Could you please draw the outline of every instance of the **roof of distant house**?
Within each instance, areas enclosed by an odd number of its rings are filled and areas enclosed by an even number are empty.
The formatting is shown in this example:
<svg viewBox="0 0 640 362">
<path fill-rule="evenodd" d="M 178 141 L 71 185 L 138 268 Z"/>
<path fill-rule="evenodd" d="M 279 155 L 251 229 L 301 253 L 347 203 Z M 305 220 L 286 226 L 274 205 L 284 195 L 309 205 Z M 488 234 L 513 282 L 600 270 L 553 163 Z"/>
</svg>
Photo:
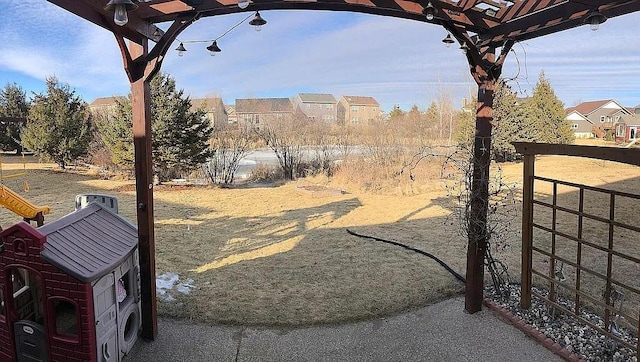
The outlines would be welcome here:
<svg viewBox="0 0 640 362">
<path fill-rule="evenodd" d="M 103 97 L 97 98 L 90 103 L 89 106 L 92 107 L 99 107 L 112 106 L 116 104 L 116 101 L 126 99 L 126 97 L 124 96 L 113 96 L 111 97 Z"/>
<path fill-rule="evenodd" d="M 584 102 L 574 107 L 571 107 L 566 110 L 567 114 L 575 111 L 581 114 L 586 116 L 602 107 L 607 104 L 611 102 L 616 102 L 612 99 L 606 99 L 608 100 L 603 100 Z"/>
<path fill-rule="evenodd" d="M 640 126 L 640 115 L 636 114 L 632 114 L 628 115 L 623 115 L 622 118 L 623 122 L 628 126 Z"/>
<path fill-rule="evenodd" d="M 303 103 L 329 103 L 334 104 L 338 102 L 332 94 L 324 94 L 304 93 L 299 93 L 298 96 Z"/>
<path fill-rule="evenodd" d="M 293 112 L 293 107 L 290 98 L 253 98 L 251 99 L 236 99 L 236 113 L 259 113 L 282 112 Z"/>
<path fill-rule="evenodd" d="M 191 99 L 192 108 L 198 109 L 202 107 L 203 108 L 208 111 L 212 111 L 216 109 L 216 108 L 220 108 L 224 109 L 224 105 L 221 98 L 213 97 L 208 97 L 210 98 L 205 98 Z"/>
<path fill-rule="evenodd" d="M 379 104 L 373 97 L 361 96 L 342 96 L 343 99 L 350 105 L 368 105 L 379 106 Z"/>
</svg>

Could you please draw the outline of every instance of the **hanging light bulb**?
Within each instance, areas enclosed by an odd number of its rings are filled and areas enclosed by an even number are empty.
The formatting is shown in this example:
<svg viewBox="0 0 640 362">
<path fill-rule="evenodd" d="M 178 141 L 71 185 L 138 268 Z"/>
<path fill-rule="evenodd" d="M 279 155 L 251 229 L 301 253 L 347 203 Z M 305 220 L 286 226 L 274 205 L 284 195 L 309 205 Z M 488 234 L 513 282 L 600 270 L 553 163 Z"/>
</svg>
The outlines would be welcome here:
<svg viewBox="0 0 640 362">
<path fill-rule="evenodd" d="M 107 11 L 114 11 L 114 23 L 119 26 L 123 26 L 128 23 L 128 12 L 134 10 L 138 8 L 137 4 L 130 0 L 111 0 L 105 5 L 104 9 Z"/>
<path fill-rule="evenodd" d="M 186 49 L 183 44 L 184 43 L 180 43 L 178 47 L 175 49 L 178 53 L 178 56 L 182 57 L 187 50 Z"/>
<path fill-rule="evenodd" d="M 221 52 L 221 50 L 218 46 L 217 43 L 218 42 L 214 40 L 212 44 L 206 48 L 209 51 L 211 56 L 216 56 L 214 55 L 218 52 Z"/>
<path fill-rule="evenodd" d="M 590 24 L 590 28 L 592 31 L 596 31 L 599 29 L 599 25 L 603 23 L 607 20 L 607 17 L 603 15 L 603 14 L 596 10 L 591 10 L 587 15 L 584 20 L 585 25 L 586 24 Z"/>
<path fill-rule="evenodd" d="M 452 38 L 450 33 L 448 33 L 446 37 L 442 40 L 443 44 L 444 42 L 446 46 L 448 48 L 455 42 Z"/>
<path fill-rule="evenodd" d="M 433 6 L 431 2 L 428 2 L 427 6 L 423 9 L 423 13 L 426 17 L 426 19 L 430 21 L 433 20 L 437 11 L 437 9 Z"/>
<path fill-rule="evenodd" d="M 114 17 L 114 21 L 116 25 L 122 26 L 128 23 L 128 13 L 125 6 L 123 5 L 117 5 L 115 6 Z"/>
<path fill-rule="evenodd" d="M 463 42 L 460 47 L 461 50 L 466 54 L 469 50 L 469 48 L 467 44 L 465 43 L 467 42 Z"/>
<path fill-rule="evenodd" d="M 263 19 L 260 15 L 258 11 L 256 11 L 254 18 L 248 23 L 254 27 L 256 31 L 261 31 L 263 24 L 264 26 L 267 22 L 267 21 Z"/>
<path fill-rule="evenodd" d="M 241 9 L 245 9 L 249 6 L 250 2 L 250 0 L 238 0 L 238 7 Z"/>
</svg>

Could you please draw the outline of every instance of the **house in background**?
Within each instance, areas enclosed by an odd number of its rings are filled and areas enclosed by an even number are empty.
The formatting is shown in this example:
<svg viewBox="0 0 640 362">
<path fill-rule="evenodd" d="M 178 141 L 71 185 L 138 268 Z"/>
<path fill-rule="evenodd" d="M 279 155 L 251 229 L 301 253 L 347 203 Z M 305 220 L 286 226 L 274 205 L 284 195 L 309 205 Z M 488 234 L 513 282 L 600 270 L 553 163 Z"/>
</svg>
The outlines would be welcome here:
<svg viewBox="0 0 640 362">
<path fill-rule="evenodd" d="M 108 117 L 114 116 L 117 108 L 117 102 L 127 101 L 125 96 L 113 96 L 111 97 L 105 97 L 97 98 L 89 104 L 89 109 L 93 115 L 104 115 Z"/>
<path fill-rule="evenodd" d="M 374 121 L 380 120 L 380 107 L 378 102 L 373 97 L 359 96 L 342 96 L 338 103 L 337 115 L 339 124 L 346 126 L 349 125 L 361 125 L 365 126 Z"/>
<path fill-rule="evenodd" d="M 208 119 L 215 130 L 221 130 L 225 129 L 228 125 L 228 115 L 222 100 L 221 98 L 213 98 L 211 97 L 209 98 L 191 99 L 192 109 L 194 110 L 199 109 L 203 109 L 205 112 L 205 117 Z"/>
<path fill-rule="evenodd" d="M 613 137 L 616 130 L 616 124 L 621 121 L 621 117 L 632 114 L 629 110 L 618 103 L 613 99 L 585 102 L 573 107 L 566 109 L 567 114 L 566 119 L 572 123 L 572 127 L 577 138 L 587 138 L 592 137 L 605 138 L 608 134 Z"/>
<path fill-rule="evenodd" d="M 321 121 L 329 125 L 335 125 L 337 122 L 337 102 L 334 96 L 329 94 L 298 93 L 292 100 L 295 107 L 312 121 Z"/>
<path fill-rule="evenodd" d="M 226 108 L 227 117 L 229 126 L 233 127 L 237 127 L 238 118 L 237 115 L 236 111 L 235 104 L 231 105 L 227 105 Z"/>
<path fill-rule="evenodd" d="M 615 125 L 615 141 L 619 143 L 624 143 L 635 142 L 640 139 L 640 134 L 637 133 L 640 131 L 640 114 L 621 115 L 620 121 Z"/>
<path fill-rule="evenodd" d="M 261 129 L 265 122 L 285 120 L 292 117 L 294 113 L 294 109 L 293 104 L 289 98 L 257 98 L 253 99 L 236 99 L 236 113 L 239 127 L 245 127 Z"/>
</svg>

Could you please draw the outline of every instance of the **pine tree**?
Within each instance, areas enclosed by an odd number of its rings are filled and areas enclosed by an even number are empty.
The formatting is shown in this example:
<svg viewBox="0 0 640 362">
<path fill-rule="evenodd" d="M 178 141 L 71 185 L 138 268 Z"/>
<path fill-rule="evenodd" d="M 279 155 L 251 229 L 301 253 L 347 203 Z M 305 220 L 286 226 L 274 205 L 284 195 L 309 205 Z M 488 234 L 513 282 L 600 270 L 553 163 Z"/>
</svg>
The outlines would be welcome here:
<svg viewBox="0 0 640 362">
<path fill-rule="evenodd" d="M 159 180 L 163 181 L 189 173 L 207 161 L 211 156 L 209 141 L 213 132 L 213 127 L 205 116 L 203 110 L 192 111 L 191 100 L 184 95 L 183 90 L 177 90 L 175 81 L 170 75 L 159 73 L 151 82 L 151 100 L 152 142 L 154 171 Z M 133 166 L 133 149 L 131 96 L 117 104 L 114 120 L 109 122 L 99 122 L 103 141 L 111 152 L 113 163 L 122 168 L 130 170 Z"/>
<path fill-rule="evenodd" d="M 191 172 L 204 163 L 211 157 L 211 151 L 209 147 L 209 141 L 213 132 L 213 128 L 202 109 L 193 111 L 190 99 L 184 95 L 183 90 L 176 90 L 175 80 L 167 74 L 159 74 L 151 81 L 152 106 L 153 152 L 155 172 L 158 178 L 162 181 Z"/>
<path fill-rule="evenodd" d="M 57 163 L 61 168 L 87 155 L 89 145 L 92 139 L 91 124 L 91 115 L 85 102 L 72 90 L 68 84 L 62 84 L 54 77 L 48 77 L 46 81 L 47 91 L 43 93 L 35 95 L 28 117 L 27 124 L 22 133 L 22 140 L 25 146 L 41 158 L 49 159 Z"/>
<path fill-rule="evenodd" d="M 115 113 L 112 115 L 104 114 L 98 117 L 96 124 L 99 130 L 100 137 L 105 146 L 109 151 L 111 157 L 111 161 L 118 169 L 131 172 L 134 167 L 134 160 L 133 131 L 131 101 L 130 97 L 127 101 L 121 100 L 116 100 Z"/>
<path fill-rule="evenodd" d="M 7 84 L 0 92 L 0 116 L 4 117 L 19 118 L 26 118 L 29 110 L 29 103 L 26 96 L 26 93 L 17 83 Z M 22 152 L 21 130 L 22 126 L 20 123 L 7 123 L 0 124 L 0 149 L 7 151 L 15 150 L 18 154 Z"/>
<path fill-rule="evenodd" d="M 392 110 L 389 114 L 388 118 L 389 122 L 398 122 L 402 120 L 404 116 L 404 112 L 402 110 L 399 106 L 400 105 L 394 105 Z"/>
<path fill-rule="evenodd" d="M 473 145 L 476 127 L 476 118 L 475 107 L 469 108 L 464 108 L 459 112 L 458 116 L 458 120 L 454 134 L 455 140 L 459 148 L 470 150 L 472 149 Z M 474 105 L 476 102 L 475 98 L 471 100 Z"/>
<path fill-rule="evenodd" d="M 573 143 L 575 137 L 571 127 L 571 123 L 566 120 L 564 105 L 555 94 L 548 79 L 547 80 L 543 72 L 541 72 L 537 83 L 534 89 L 532 98 L 528 102 L 531 108 L 532 121 L 537 135 L 535 141 L 540 142 L 560 144 Z"/>
<path fill-rule="evenodd" d="M 527 135 L 530 127 L 528 124 L 529 118 L 528 114 L 530 109 L 526 102 L 522 104 L 518 101 L 517 96 L 507 84 L 502 79 L 497 84 L 494 96 L 494 126 L 492 136 L 492 146 L 494 157 L 498 160 L 508 158 L 508 155 L 515 153 L 515 149 L 511 143 L 515 141 L 526 141 L 528 137 Z"/>
</svg>

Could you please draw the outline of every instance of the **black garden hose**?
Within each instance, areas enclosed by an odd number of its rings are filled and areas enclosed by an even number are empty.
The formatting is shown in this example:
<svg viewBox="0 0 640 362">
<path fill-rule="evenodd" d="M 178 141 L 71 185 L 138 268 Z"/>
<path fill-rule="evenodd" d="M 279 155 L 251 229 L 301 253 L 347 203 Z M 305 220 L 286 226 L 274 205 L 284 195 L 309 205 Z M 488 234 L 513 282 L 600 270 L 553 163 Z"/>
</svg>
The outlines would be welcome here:
<svg viewBox="0 0 640 362">
<path fill-rule="evenodd" d="M 432 259 L 438 263 L 443 267 L 457 279 L 463 283 L 466 283 L 465 278 L 454 270 L 448 265 L 436 256 L 432 254 L 419 249 L 414 248 L 410 246 L 397 242 L 376 237 L 362 234 L 353 231 L 347 228 L 346 231 L 350 234 L 358 237 L 371 239 L 382 242 L 401 247 L 406 249 L 423 255 L 428 257 Z"/>
</svg>

